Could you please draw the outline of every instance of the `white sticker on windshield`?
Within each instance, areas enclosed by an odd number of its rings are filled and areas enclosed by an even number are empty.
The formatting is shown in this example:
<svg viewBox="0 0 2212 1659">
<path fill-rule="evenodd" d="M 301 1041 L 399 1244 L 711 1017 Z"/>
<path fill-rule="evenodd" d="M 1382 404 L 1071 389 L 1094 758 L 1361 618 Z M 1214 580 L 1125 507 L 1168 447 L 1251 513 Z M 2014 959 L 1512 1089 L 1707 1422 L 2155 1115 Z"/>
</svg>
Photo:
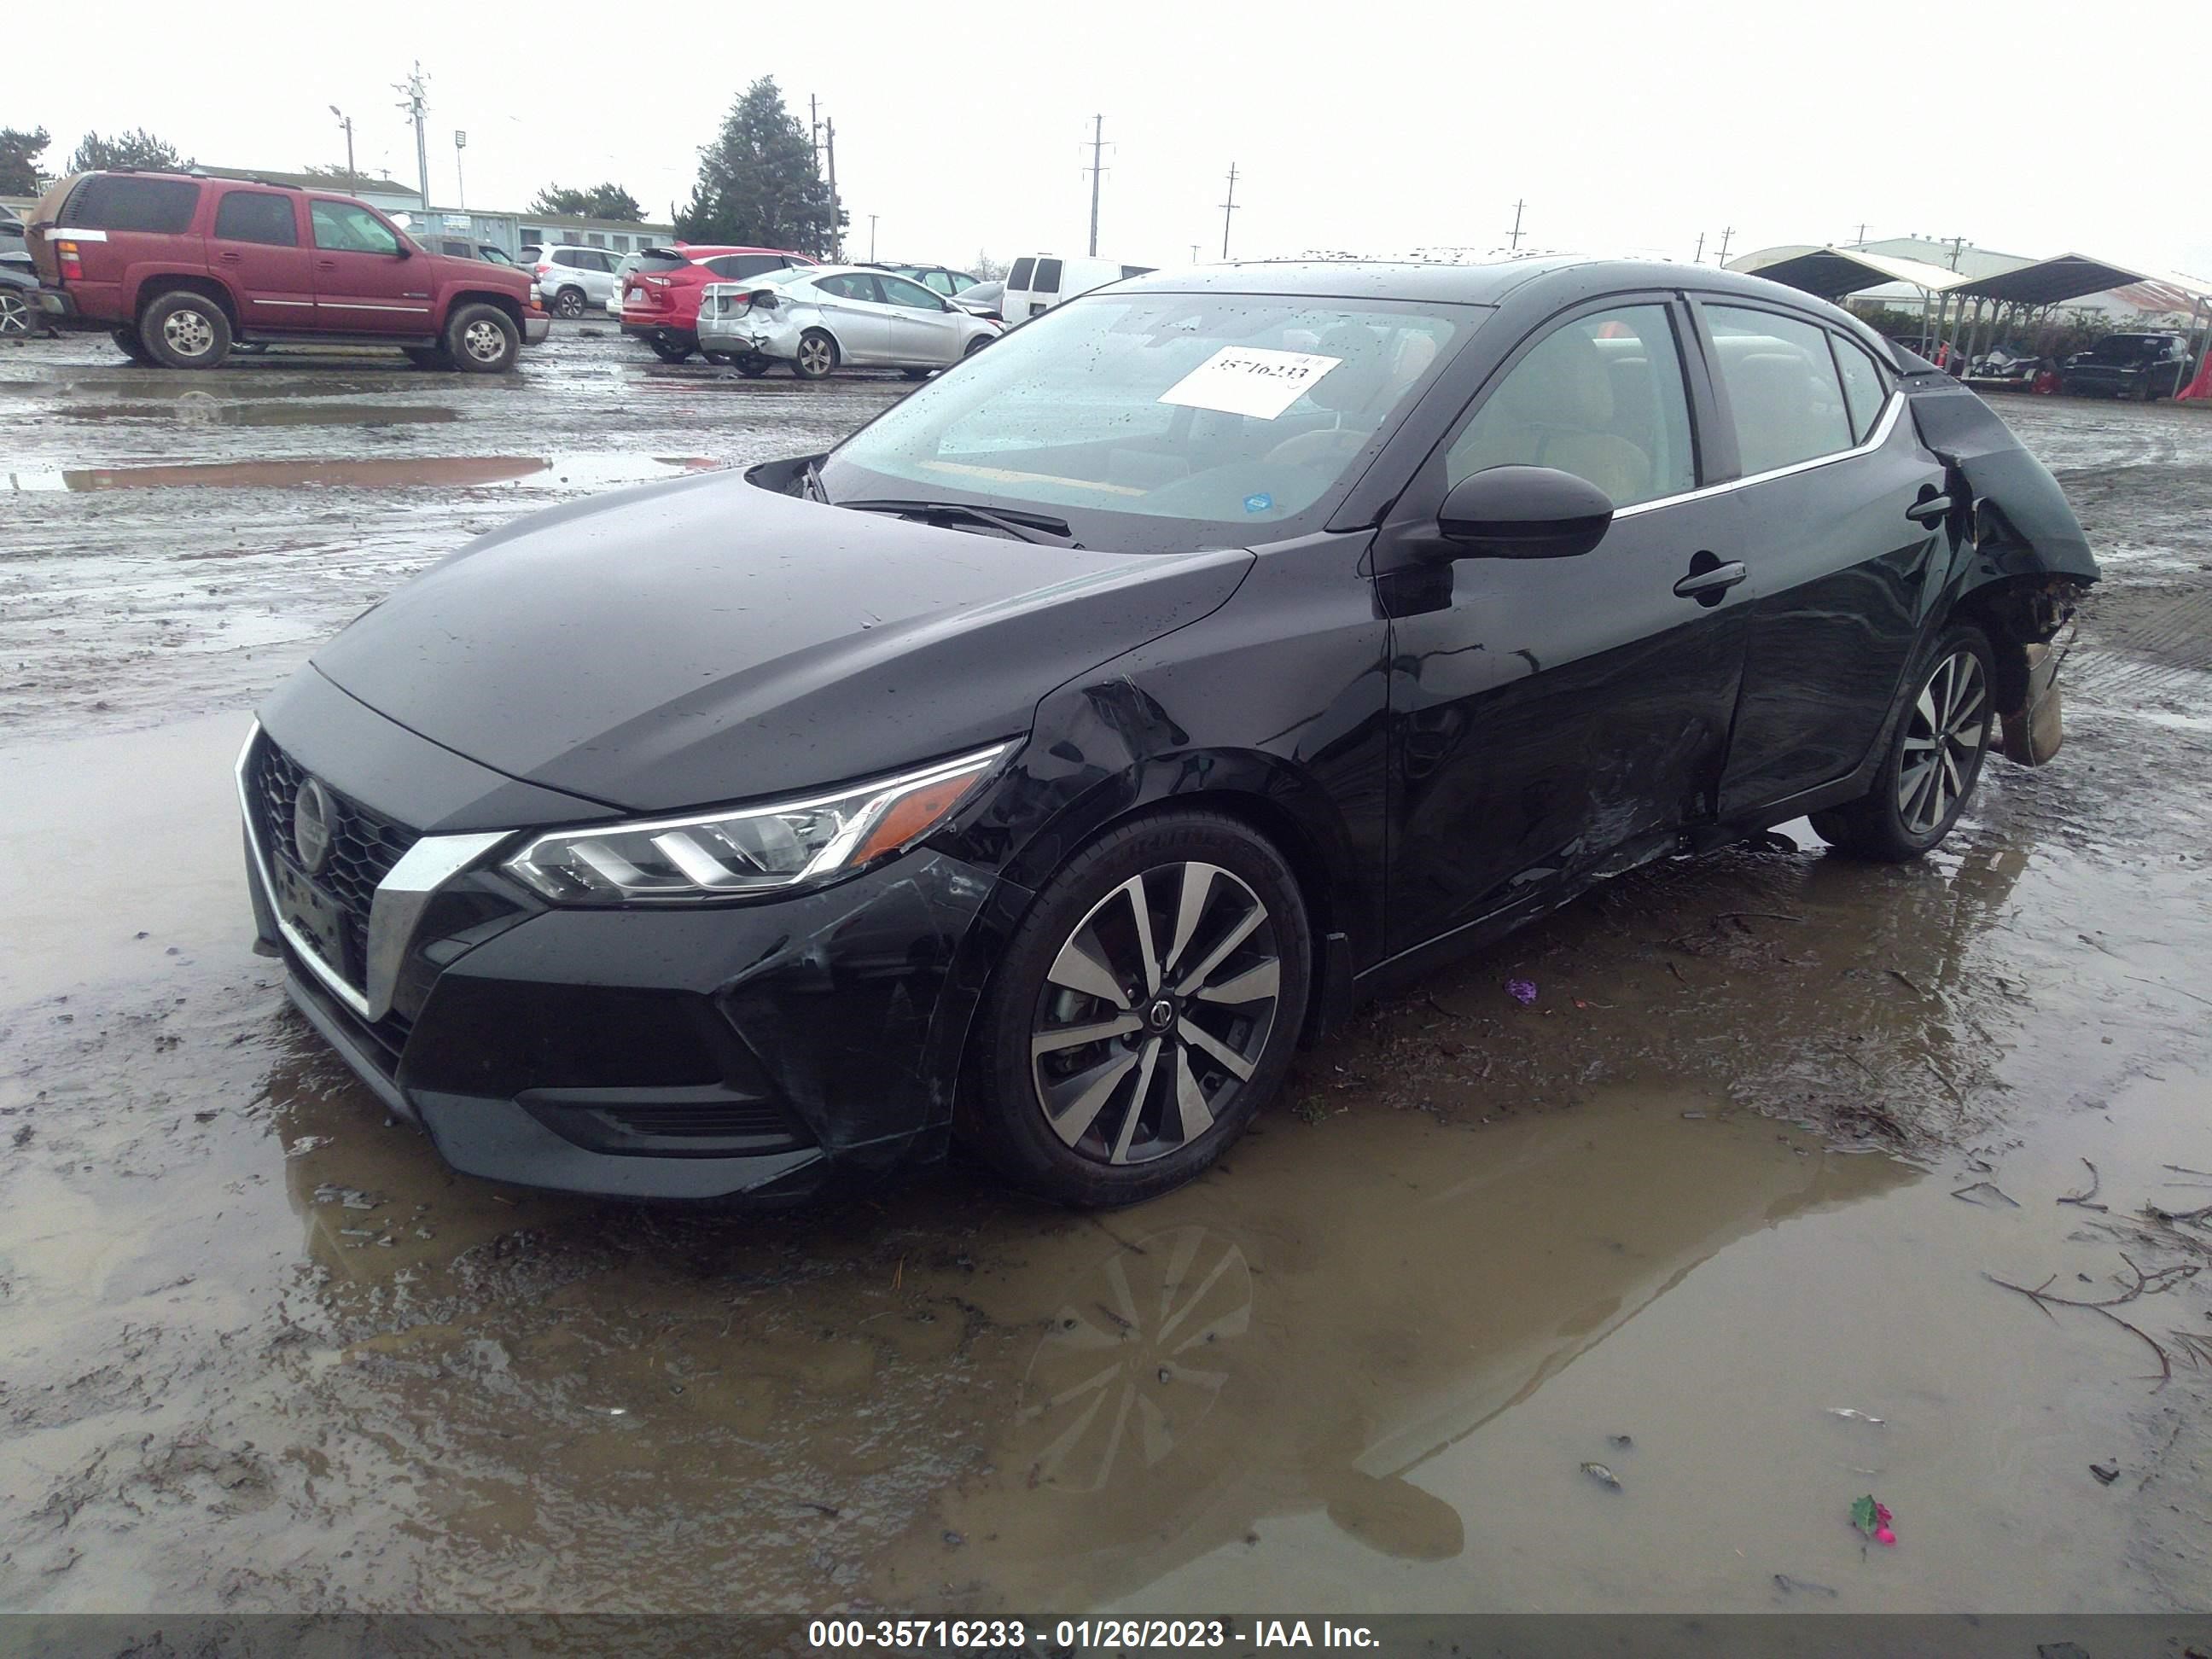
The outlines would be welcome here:
<svg viewBox="0 0 2212 1659">
<path fill-rule="evenodd" d="M 1267 349 L 1232 347 L 1220 349 L 1158 397 L 1158 403 L 1274 420 L 1342 362 L 1340 357 Z"/>
</svg>

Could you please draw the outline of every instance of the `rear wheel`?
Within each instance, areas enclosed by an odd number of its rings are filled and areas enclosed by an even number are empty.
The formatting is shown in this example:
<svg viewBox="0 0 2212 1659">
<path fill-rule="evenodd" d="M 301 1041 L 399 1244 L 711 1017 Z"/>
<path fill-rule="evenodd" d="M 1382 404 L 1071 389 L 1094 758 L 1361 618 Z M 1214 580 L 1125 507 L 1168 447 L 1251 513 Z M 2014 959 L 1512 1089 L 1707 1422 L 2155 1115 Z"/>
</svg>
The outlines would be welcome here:
<svg viewBox="0 0 2212 1659">
<path fill-rule="evenodd" d="M 683 362 L 691 356 L 695 348 L 691 343 L 665 332 L 658 332 L 647 337 L 648 343 L 654 353 L 665 362 L 672 364 Z"/>
<path fill-rule="evenodd" d="M 586 309 L 586 296 L 580 289 L 571 286 L 562 288 L 557 292 L 553 303 L 554 314 L 561 319 L 572 319 L 581 318 Z"/>
<path fill-rule="evenodd" d="M 1013 1182 L 1049 1200 L 1077 1206 L 1116 1206 L 1148 1199 L 1190 1180 L 1212 1163 L 1284 1081 L 1305 1012 L 1311 963 L 1311 935 L 1294 875 L 1275 848 L 1238 819 L 1186 810 L 1158 815 L 1107 834 L 1074 855 L 1044 886 L 1004 951 L 976 1022 L 974 1058 L 959 1118 L 963 1138 Z"/>
<path fill-rule="evenodd" d="M 232 343 L 232 327 L 221 306 L 205 295 L 191 290 L 175 290 L 159 295 L 141 312 L 139 337 L 158 364 L 178 370 L 216 368 L 228 356 Z"/>
<path fill-rule="evenodd" d="M 520 349 L 520 334 L 513 320 L 495 307 L 479 303 L 463 307 L 449 322 L 445 338 L 445 354 L 459 370 L 472 373 L 500 373 L 514 368 Z"/>
<path fill-rule="evenodd" d="M 718 367 L 732 367 L 736 360 L 731 353 L 702 349 L 701 354 L 709 364 Z"/>
<path fill-rule="evenodd" d="M 757 378 L 767 374 L 772 365 L 769 359 L 757 354 L 746 354 L 737 358 L 735 365 L 741 374 L 750 378 Z"/>
<path fill-rule="evenodd" d="M 1840 807 L 1812 816 L 1812 824 L 1821 837 L 1850 854 L 1881 861 L 1902 862 L 1918 858 L 1938 844 L 1950 830 L 1973 793 L 1990 745 L 1994 722 L 1993 654 L 1984 633 L 1973 623 L 1958 623 L 1941 635 L 1868 795 Z"/>
<path fill-rule="evenodd" d="M 838 349 L 834 339 L 823 330 L 808 330 L 802 337 L 792 367 L 793 374 L 800 379 L 817 380 L 826 377 L 836 368 L 839 359 Z"/>
</svg>

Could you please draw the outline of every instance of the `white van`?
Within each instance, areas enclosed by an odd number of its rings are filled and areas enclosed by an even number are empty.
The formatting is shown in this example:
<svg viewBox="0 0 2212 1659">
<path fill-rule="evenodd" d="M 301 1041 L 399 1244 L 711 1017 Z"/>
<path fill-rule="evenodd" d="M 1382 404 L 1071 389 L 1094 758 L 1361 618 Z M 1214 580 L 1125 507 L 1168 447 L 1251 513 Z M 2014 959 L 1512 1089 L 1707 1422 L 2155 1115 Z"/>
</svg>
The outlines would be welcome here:
<svg viewBox="0 0 2212 1659">
<path fill-rule="evenodd" d="M 1009 328 L 1077 295 L 1121 279 L 1149 273 L 1155 267 L 1129 264 L 1103 258 L 1041 253 L 1016 259 L 1006 276 L 1000 313 Z"/>
</svg>

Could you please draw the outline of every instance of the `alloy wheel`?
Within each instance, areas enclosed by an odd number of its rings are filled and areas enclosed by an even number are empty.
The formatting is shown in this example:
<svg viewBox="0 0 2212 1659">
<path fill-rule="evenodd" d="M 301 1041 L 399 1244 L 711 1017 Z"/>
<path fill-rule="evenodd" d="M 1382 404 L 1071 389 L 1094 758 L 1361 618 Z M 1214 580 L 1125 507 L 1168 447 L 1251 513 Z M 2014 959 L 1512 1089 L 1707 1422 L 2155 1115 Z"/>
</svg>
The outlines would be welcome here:
<svg viewBox="0 0 2212 1659">
<path fill-rule="evenodd" d="M 1115 1165 L 1146 1163 L 1193 1144 L 1206 1133 L 1254 1074 L 1275 1026 L 1282 969 L 1272 916 L 1252 887 L 1233 872 L 1212 863 L 1188 862 L 1156 866 L 1122 883 L 1095 904 L 1065 940 L 1048 971 L 1032 1024 L 1030 1072 L 1036 1103 L 1059 1140 L 1085 1158 Z"/>
<path fill-rule="evenodd" d="M 505 350 L 505 336 L 494 323 L 481 319 L 470 323 L 462 333 L 462 349 L 474 360 L 480 362 L 493 362 L 497 361 Z"/>
<path fill-rule="evenodd" d="M 1926 836 L 1949 819 L 1967 790 L 1974 759 L 1986 742 L 1990 710 L 1986 680 L 1979 657 L 1962 649 L 1938 663 L 1916 700 L 1904 739 L 1897 792 L 1899 817 L 1914 836 Z"/>
<path fill-rule="evenodd" d="M 819 337 L 809 337 L 801 342 L 799 353 L 800 367 L 810 378 L 823 376 L 830 373 L 834 365 L 834 352 L 828 341 Z"/>
<path fill-rule="evenodd" d="M 210 319 L 203 313 L 194 309 L 184 308 L 172 311 L 163 321 L 162 331 L 167 343 L 181 356 L 192 359 L 206 355 L 212 349 L 215 341 L 215 331 Z"/>
<path fill-rule="evenodd" d="M 33 330 L 33 317 L 29 308 L 16 294 L 9 290 L 0 290 L 0 337 L 27 337 Z"/>
</svg>

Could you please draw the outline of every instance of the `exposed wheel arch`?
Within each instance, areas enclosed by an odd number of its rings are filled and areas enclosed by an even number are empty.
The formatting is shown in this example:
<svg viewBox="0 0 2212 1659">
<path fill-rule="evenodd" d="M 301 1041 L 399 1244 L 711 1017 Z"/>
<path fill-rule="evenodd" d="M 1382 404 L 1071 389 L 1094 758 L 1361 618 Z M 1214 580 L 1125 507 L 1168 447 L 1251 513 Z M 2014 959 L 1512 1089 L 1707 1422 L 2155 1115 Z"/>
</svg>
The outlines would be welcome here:
<svg viewBox="0 0 2212 1659">
<path fill-rule="evenodd" d="M 240 324 L 234 300 L 222 283 L 210 276 L 179 274 L 172 276 L 153 275 L 143 279 L 134 296 L 132 313 L 133 319 L 143 319 L 147 307 L 164 295 L 180 291 L 191 292 L 211 301 L 222 309 L 234 331 Z"/>
</svg>

